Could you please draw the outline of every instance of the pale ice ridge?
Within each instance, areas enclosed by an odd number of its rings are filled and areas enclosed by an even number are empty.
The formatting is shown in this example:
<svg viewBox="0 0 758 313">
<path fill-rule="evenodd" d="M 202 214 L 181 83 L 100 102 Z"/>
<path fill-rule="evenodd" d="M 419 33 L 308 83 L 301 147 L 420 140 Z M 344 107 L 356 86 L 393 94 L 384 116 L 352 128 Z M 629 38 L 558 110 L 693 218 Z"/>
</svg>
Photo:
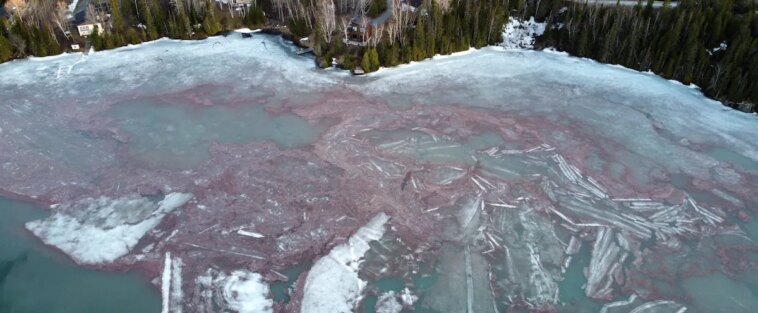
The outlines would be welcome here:
<svg viewBox="0 0 758 313">
<path fill-rule="evenodd" d="M 308 274 L 305 284 L 301 310 L 302 313 L 346 313 L 353 312 L 362 297 L 366 282 L 358 277 L 359 268 L 365 254 L 370 248 L 369 243 L 380 239 L 384 235 L 385 225 L 390 217 L 383 213 L 379 213 L 349 238 L 348 242 L 334 247 L 329 254 L 316 261 Z"/>
<path fill-rule="evenodd" d="M 109 263 L 129 253 L 132 249 L 145 234 L 159 224 L 165 215 L 188 202 L 194 195 L 187 193 L 173 193 L 166 195 L 165 199 L 156 204 L 141 196 L 134 195 L 113 199 L 107 197 L 93 198 L 86 198 L 74 203 L 53 206 L 55 213 L 46 219 L 28 222 L 25 227 L 47 244 L 58 248 L 80 264 L 92 264 Z"/>
<path fill-rule="evenodd" d="M 161 278 L 162 304 L 162 313 L 169 313 L 170 303 L 171 277 L 172 265 L 171 267 L 172 261 L 170 252 L 166 252 L 164 262 L 164 267 Z"/>
<path fill-rule="evenodd" d="M 162 313 L 182 313 L 182 306 L 184 297 L 182 279 L 182 271 L 183 263 L 181 258 L 177 257 L 172 258 L 171 253 L 167 252 L 165 255 L 164 264 L 164 268 L 161 277 L 162 307 Z"/>
</svg>

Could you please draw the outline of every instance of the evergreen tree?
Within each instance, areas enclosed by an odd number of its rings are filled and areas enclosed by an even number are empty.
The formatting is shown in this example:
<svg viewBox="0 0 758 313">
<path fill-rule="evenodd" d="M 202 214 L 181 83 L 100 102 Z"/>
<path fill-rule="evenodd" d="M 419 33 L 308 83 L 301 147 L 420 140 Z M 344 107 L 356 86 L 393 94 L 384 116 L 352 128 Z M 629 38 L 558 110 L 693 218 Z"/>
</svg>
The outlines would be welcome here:
<svg viewBox="0 0 758 313">
<path fill-rule="evenodd" d="M 105 44 L 104 40 L 100 34 L 99 30 L 97 26 L 95 26 L 93 31 L 91 35 L 90 36 L 90 42 L 93 48 L 97 51 L 102 50 L 105 48 Z"/>
<path fill-rule="evenodd" d="M 376 49 L 372 47 L 369 51 L 368 55 L 369 57 L 371 70 L 369 71 L 375 71 L 379 69 L 381 65 L 379 59 L 379 55 Z"/>
<path fill-rule="evenodd" d="M 153 40 L 157 39 L 159 35 L 157 27 L 154 21 L 154 17 L 151 11 L 152 11 L 150 5 L 147 4 L 147 0 L 140 3 L 141 9 L 141 16 L 143 20 L 143 24 L 145 27 L 146 36 L 148 40 Z"/>
<path fill-rule="evenodd" d="M 110 0 L 111 10 L 112 11 L 111 16 L 112 26 L 112 30 L 117 33 L 122 31 L 125 26 L 121 11 L 120 1 L 116 0 Z"/>
<path fill-rule="evenodd" d="M 13 47 L 9 40 L 1 33 L 0 34 L 0 63 L 5 62 L 13 58 Z"/>
<path fill-rule="evenodd" d="M 367 73 L 372 71 L 371 69 L 371 65 L 370 56 L 368 50 L 365 50 L 365 51 L 361 59 L 361 67 L 363 70 L 363 71 Z"/>
<path fill-rule="evenodd" d="M 220 23 L 214 12 L 214 8 L 210 0 L 206 0 L 206 4 L 204 12 L 204 17 L 202 25 L 204 30 L 206 34 L 210 35 L 214 35 L 220 32 L 222 28 Z"/>
<path fill-rule="evenodd" d="M 261 7 L 259 6 L 255 6 L 248 9 L 245 15 L 244 20 L 245 25 L 250 28 L 254 28 L 259 26 L 265 24 L 266 20 L 265 16 Z"/>
</svg>

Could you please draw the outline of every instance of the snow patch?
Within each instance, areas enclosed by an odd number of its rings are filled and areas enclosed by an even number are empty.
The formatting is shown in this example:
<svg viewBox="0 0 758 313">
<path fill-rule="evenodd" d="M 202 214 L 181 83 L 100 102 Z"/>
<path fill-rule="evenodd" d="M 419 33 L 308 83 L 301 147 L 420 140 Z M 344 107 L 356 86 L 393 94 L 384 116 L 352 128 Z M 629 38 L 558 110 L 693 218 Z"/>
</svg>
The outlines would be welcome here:
<svg viewBox="0 0 758 313">
<path fill-rule="evenodd" d="M 721 42 L 718 47 L 713 48 L 707 51 L 709 55 L 713 55 L 713 53 L 721 51 L 726 51 L 728 47 L 727 43 L 725 42 Z"/>
<path fill-rule="evenodd" d="M 370 249 L 369 242 L 378 240 L 384 235 L 385 225 L 390 218 L 384 213 L 379 213 L 350 237 L 347 243 L 337 246 L 331 250 L 329 254 L 315 262 L 306 279 L 302 304 L 302 313 L 347 313 L 352 312 L 361 299 L 366 283 L 358 277 L 359 268 L 365 253 Z"/>
<path fill-rule="evenodd" d="M 260 274 L 247 271 L 239 270 L 234 272 L 228 277 L 224 278 L 224 283 L 222 289 L 223 298 L 228 308 L 239 313 L 268 313 L 273 312 L 273 304 L 272 300 L 268 298 L 269 292 L 269 286 L 263 281 L 263 277 Z"/>
<path fill-rule="evenodd" d="M 534 17 L 530 17 L 529 21 L 521 21 L 513 17 L 509 17 L 509 21 L 505 26 L 503 33 L 503 41 L 502 46 L 507 49 L 532 49 L 534 44 L 535 38 L 543 34 L 546 28 L 545 23 L 537 23 L 534 19 Z"/>
<path fill-rule="evenodd" d="M 402 292 L 400 296 L 403 304 L 406 307 L 412 307 L 418 299 L 418 296 L 414 295 L 410 290 L 410 289 L 406 287 Z"/>
<path fill-rule="evenodd" d="M 77 262 L 81 264 L 95 264 L 112 262 L 128 253 L 148 231 L 157 226 L 165 215 L 188 202 L 194 195 L 187 193 L 171 193 L 158 203 L 153 202 L 146 198 L 138 195 L 132 195 L 115 199 L 106 197 L 94 198 L 86 198 L 73 203 L 57 205 L 52 207 L 56 212 L 51 216 L 45 219 L 28 222 L 25 226 L 46 244 L 57 247 Z"/>
<path fill-rule="evenodd" d="M 389 291 L 379 296 L 377 303 L 375 308 L 377 313 L 399 313 L 402 311 L 403 307 L 397 299 L 394 291 Z"/>
<path fill-rule="evenodd" d="M 255 30 L 248 28 L 239 28 L 241 29 L 236 29 L 235 32 L 242 33 L 254 33 L 261 32 L 261 29 L 255 29 Z"/>
</svg>

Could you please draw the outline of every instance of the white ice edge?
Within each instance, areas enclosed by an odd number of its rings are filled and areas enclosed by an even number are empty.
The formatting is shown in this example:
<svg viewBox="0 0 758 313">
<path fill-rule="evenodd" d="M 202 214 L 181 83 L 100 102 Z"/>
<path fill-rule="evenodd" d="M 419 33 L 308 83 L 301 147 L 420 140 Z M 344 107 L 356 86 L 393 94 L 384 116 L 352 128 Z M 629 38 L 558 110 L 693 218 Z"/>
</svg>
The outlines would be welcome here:
<svg viewBox="0 0 758 313">
<path fill-rule="evenodd" d="M 57 212 L 45 219 L 28 222 L 25 226 L 46 244 L 56 247 L 68 255 L 78 263 L 83 264 L 92 264 L 109 263 L 129 253 L 131 250 L 146 233 L 158 225 L 167 214 L 188 202 L 194 196 L 189 193 L 170 193 L 162 201 L 157 204 L 153 212 L 145 219 L 137 223 L 131 224 L 125 223 L 112 227 L 102 228 L 104 226 L 81 222 L 71 215 L 65 212 Z M 110 209 L 119 205 L 120 199 L 110 199 L 105 208 Z M 103 207 L 90 207 L 86 214 L 98 214 Z"/>
<path fill-rule="evenodd" d="M 352 312 L 360 301 L 366 282 L 358 277 L 359 266 L 364 255 L 370 248 L 369 243 L 379 239 L 384 235 L 385 225 L 389 220 L 389 216 L 383 213 L 379 213 L 349 238 L 348 242 L 334 247 L 329 254 L 317 260 L 309 272 L 305 282 L 304 295 L 302 300 L 301 313 L 347 313 Z"/>
</svg>

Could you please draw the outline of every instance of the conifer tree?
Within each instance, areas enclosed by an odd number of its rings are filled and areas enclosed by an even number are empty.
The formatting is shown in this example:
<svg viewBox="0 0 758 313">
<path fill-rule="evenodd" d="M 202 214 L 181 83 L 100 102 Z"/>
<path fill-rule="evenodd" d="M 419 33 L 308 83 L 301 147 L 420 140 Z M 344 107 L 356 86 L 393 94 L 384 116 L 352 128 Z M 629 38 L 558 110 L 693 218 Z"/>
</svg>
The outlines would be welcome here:
<svg viewBox="0 0 758 313">
<path fill-rule="evenodd" d="M 370 56 L 368 50 L 366 50 L 363 54 L 361 61 L 361 67 L 363 70 L 363 71 L 367 73 L 372 71 L 371 69 L 371 65 Z"/>
<path fill-rule="evenodd" d="M 206 34 L 210 35 L 214 35 L 220 32 L 222 28 L 220 23 L 214 12 L 214 8 L 210 0 L 206 0 L 205 10 L 204 11 L 203 28 Z"/>
<path fill-rule="evenodd" d="M 13 49 L 12 45 L 8 39 L 1 33 L 0 34 L 0 63 L 3 62 L 7 61 L 13 58 Z"/>
<path fill-rule="evenodd" d="M 125 26 L 121 11 L 120 1 L 116 0 L 110 0 L 111 10 L 112 11 L 111 16 L 112 26 L 112 30 L 117 33 L 121 32 Z"/>
</svg>

